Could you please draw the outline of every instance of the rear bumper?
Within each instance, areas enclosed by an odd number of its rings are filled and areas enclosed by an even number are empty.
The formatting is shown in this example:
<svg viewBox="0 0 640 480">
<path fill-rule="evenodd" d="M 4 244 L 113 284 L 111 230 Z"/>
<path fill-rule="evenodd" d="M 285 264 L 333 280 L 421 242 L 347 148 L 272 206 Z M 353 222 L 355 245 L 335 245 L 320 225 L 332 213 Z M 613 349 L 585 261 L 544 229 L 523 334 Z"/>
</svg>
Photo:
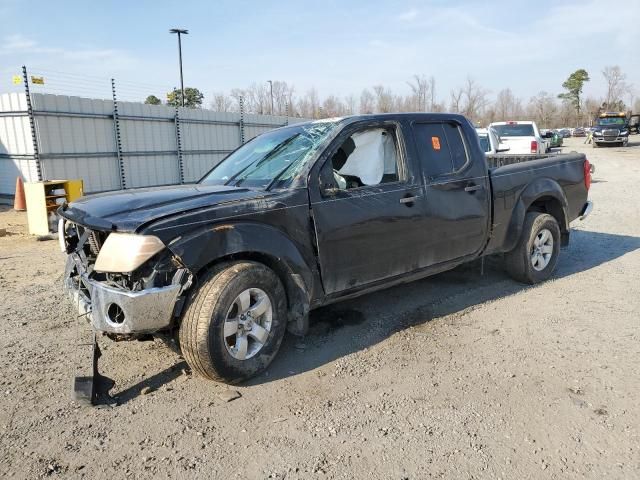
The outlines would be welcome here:
<svg viewBox="0 0 640 480">
<path fill-rule="evenodd" d="M 580 212 L 579 219 L 582 220 L 586 219 L 592 211 L 593 209 L 593 202 L 591 201 L 587 201 Z"/>
<path fill-rule="evenodd" d="M 86 316 L 95 330 L 105 332 L 117 334 L 151 333 L 166 328 L 171 324 L 175 304 L 183 287 L 178 282 L 165 287 L 157 288 L 151 288 L 135 292 L 111 287 L 89 278 L 78 255 L 74 253 L 68 256 L 64 279 L 64 290 L 77 308 L 80 314 Z"/>
</svg>

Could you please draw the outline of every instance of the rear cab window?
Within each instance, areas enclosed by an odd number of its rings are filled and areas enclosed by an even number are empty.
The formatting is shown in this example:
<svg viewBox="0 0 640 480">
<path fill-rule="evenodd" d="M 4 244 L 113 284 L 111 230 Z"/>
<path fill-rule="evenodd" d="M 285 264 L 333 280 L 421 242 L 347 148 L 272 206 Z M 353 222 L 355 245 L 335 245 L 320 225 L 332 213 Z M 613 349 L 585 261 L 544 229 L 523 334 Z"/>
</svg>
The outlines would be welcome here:
<svg viewBox="0 0 640 480">
<path fill-rule="evenodd" d="M 532 124 L 506 124 L 504 125 L 494 125 L 493 127 L 497 132 L 500 137 L 526 137 L 535 136 L 534 128 Z"/>
<path fill-rule="evenodd" d="M 437 123 L 414 123 L 412 127 L 418 150 L 421 165 L 426 177 L 432 178 L 441 176 L 454 174 L 464 169 L 469 161 L 467 151 L 460 127 L 454 123 L 441 122 Z"/>
</svg>

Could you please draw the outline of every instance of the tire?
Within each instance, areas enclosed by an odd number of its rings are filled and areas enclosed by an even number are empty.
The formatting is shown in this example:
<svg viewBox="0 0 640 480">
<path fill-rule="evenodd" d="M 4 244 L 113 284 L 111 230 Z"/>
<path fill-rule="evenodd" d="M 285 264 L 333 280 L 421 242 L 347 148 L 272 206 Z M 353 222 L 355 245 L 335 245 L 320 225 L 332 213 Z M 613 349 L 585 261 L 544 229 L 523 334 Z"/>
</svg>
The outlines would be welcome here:
<svg viewBox="0 0 640 480">
<path fill-rule="evenodd" d="M 179 343 L 182 354 L 192 370 L 203 377 L 222 382 L 234 384 L 254 376 L 265 370 L 278 352 L 285 333 L 287 320 L 286 293 L 279 279 L 272 270 L 257 262 L 242 261 L 235 263 L 221 265 L 206 274 L 199 289 L 193 293 L 179 329 Z M 271 309 L 257 315 L 257 305 L 261 309 Z M 234 330 L 234 324 L 237 331 L 235 335 L 229 333 Z M 248 310 L 241 305 L 250 306 Z M 255 318 L 250 316 L 252 310 Z"/>
<path fill-rule="evenodd" d="M 557 265 L 559 255 L 561 238 L 559 224 L 552 215 L 536 212 L 526 213 L 522 234 L 515 248 L 506 254 L 506 270 L 513 279 L 526 284 L 536 284 L 546 280 L 552 275 Z M 545 231 L 551 236 L 551 240 L 547 242 Z M 541 253 L 534 259 L 534 249 Z M 540 242 L 539 234 L 545 239 L 544 243 Z"/>
</svg>

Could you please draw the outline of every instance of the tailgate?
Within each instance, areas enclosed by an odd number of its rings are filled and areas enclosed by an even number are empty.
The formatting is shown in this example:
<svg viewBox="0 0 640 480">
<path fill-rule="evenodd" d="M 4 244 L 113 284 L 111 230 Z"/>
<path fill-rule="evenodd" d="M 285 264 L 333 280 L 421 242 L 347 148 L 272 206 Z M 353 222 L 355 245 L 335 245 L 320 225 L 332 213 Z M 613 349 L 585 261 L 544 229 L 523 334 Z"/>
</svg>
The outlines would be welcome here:
<svg viewBox="0 0 640 480">
<path fill-rule="evenodd" d="M 535 138 L 530 136 L 522 137 L 510 137 L 504 136 L 500 138 L 501 142 L 510 147 L 509 153 L 514 154 L 527 154 L 531 152 L 531 142 L 536 140 Z"/>
</svg>

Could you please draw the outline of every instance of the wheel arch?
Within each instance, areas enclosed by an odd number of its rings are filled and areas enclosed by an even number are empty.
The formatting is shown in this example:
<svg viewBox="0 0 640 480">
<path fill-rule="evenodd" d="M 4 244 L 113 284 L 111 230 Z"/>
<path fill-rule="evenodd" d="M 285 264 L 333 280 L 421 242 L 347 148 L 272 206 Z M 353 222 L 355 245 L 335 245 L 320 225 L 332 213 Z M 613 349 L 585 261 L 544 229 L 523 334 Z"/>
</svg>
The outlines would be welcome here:
<svg viewBox="0 0 640 480">
<path fill-rule="evenodd" d="M 180 237 L 167 246 L 195 275 L 195 286 L 202 273 L 222 263 L 244 260 L 260 263 L 273 270 L 283 284 L 287 297 L 290 330 L 297 334 L 303 335 L 308 327 L 308 314 L 314 289 L 314 271 L 293 241 L 285 234 L 272 226 L 255 223 L 231 223 L 200 229 Z"/>
<path fill-rule="evenodd" d="M 567 215 L 568 207 L 568 202 L 561 186 L 555 180 L 548 178 L 542 178 L 536 180 L 527 186 L 521 194 L 513 210 L 505 241 L 504 250 L 509 251 L 514 247 L 522 234 L 525 216 L 530 212 L 534 212 L 547 213 L 555 218 L 560 228 L 561 236 L 561 245 L 566 246 L 569 240 L 569 223 Z"/>
</svg>

